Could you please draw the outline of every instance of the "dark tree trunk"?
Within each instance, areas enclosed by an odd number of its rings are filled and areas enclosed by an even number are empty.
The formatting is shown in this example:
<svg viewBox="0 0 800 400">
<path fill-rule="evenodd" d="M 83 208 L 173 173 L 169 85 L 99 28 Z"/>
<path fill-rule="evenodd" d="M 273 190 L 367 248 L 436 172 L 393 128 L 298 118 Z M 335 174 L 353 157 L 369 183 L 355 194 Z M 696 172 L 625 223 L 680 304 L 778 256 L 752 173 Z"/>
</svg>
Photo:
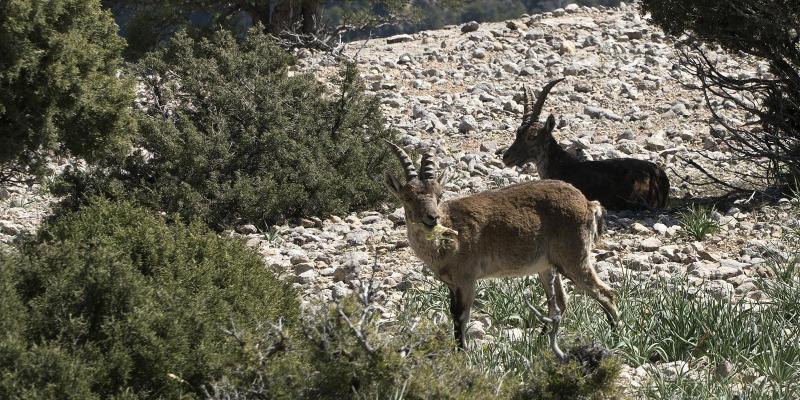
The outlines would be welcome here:
<svg viewBox="0 0 800 400">
<path fill-rule="evenodd" d="M 276 34 L 286 30 L 290 29 L 296 18 L 294 10 L 296 7 L 297 0 L 279 0 L 275 6 L 271 9 L 270 22 L 266 25 L 268 31 Z"/>
<path fill-rule="evenodd" d="M 254 23 L 259 22 L 263 24 L 267 32 L 277 34 L 283 31 L 293 29 L 298 23 L 302 33 L 312 33 L 316 31 L 319 12 L 322 0 L 272 0 L 260 7 L 256 6 L 243 7 L 250 15 Z"/>
<path fill-rule="evenodd" d="M 319 14 L 321 0 L 303 0 L 301 9 L 302 19 L 302 33 L 307 34 L 315 32 L 317 28 L 317 21 Z"/>
</svg>

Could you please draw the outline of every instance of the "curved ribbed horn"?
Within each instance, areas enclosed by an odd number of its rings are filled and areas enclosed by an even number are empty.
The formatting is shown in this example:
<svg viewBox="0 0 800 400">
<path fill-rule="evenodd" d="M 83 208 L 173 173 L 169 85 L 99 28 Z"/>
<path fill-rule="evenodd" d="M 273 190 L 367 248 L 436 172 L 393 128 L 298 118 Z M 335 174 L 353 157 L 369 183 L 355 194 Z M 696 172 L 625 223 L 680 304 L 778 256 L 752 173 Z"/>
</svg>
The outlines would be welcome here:
<svg viewBox="0 0 800 400">
<path fill-rule="evenodd" d="M 420 169 L 421 169 L 421 173 L 420 177 L 422 181 L 429 181 L 434 179 L 436 165 L 434 160 L 435 158 L 433 147 L 432 146 L 423 154 Z"/>
<path fill-rule="evenodd" d="M 558 83 L 566 78 L 559 78 L 561 79 L 554 80 L 545 85 L 542 90 L 536 101 L 531 112 L 531 118 L 532 122 L 537 121 L 541 112 L 546 98 L 550 90 Z"/>
<path fill-rule="evenodd" d="M 385 142 L 389 145 L 393 152 L 399 159 L 404 169 L 405 174 L 407 181 L 410 181 L 417 178 L 417 172 L 411 159 L 408 155 L 402 148 L 395 144 L 389 141 L 384 139 Z"/>
<path fill-rule="evenodd" d="M 533 110 L 533 95 L 530 89 L 527 85 L 523 85 L 523 102 L 524 108 L 523 117 L 523 121 L 527 121 L 531 114 Z"/>
</svg>

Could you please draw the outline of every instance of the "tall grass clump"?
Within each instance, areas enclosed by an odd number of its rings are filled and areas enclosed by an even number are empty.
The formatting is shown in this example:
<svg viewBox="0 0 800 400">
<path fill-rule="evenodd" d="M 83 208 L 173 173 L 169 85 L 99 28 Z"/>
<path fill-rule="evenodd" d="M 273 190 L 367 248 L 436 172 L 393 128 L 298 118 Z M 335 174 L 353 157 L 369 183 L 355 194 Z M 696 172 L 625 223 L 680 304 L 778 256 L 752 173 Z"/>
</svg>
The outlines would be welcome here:
<svg viewBox="0 0 800 400">
<path fill-rule="evenodd" d="M 489 374 L 498 374 L 524 382 L 511 396 L 516 399 L 602 398 L 616 398 L 621 390 L 616 380 L 620 372 L 620 360 L 598 345 L 599 342 L 571 337 L 572 344 L 566 348 L 571 360 L 568 364 L 561 363 L 554 357 L 541 323 L 526 305 L 525 298 L 536 304 L 545 299 L 543 289 L 531 278 L 500 280 L 483 280 L 478 282 L 475 304 L 472 311 L 472 320 L 490 321 L 483 338 L 469 340 L 468 364 Z M 401 320 L 429 319 L 432 323 L 450 328 L 452 324 L 447 306 L 449 302 L 446 286 L 429 276 L 418 281 L 404 294 Z M 562 331 L 569 322 L 562 323 Z M 597 312 L 602 313 L 598 305 Z"/>
<path fill-rule="evenodd" d="M 582 374 L 570 375 L 549 366 L 550 349 L 538 321 L 527 308 L 524 298 L 545 299 L 538 284 L 529 279 L 503 280 L 481 282 L 472 319 L 488 319 L 490 324 L 483 339 L 471 339 L 470 363 L 476 367 L 522 377 L 531 382 L 535 375 L 551 382 L 537 388 L 589 388 L 609 388 L 607 378 L 615 376 L 614 358 L 634 367 L 647 366 L 651 373 L 638 395 L 651 398 L 714 398 L 715 393 L 727 393 L 748 398 L 794 398 L 800 393 L 800 334 L 796 328 L 800 314 L 800 278 L 792 263 L 777 266 L 785 278 L 762 281 L 762 287 L 771 300 L 759 304 L 746 299 L 738 300 L 712 293 L 705 284 L 691 281 L 685 276 L 644 281 L 628 273 L 615 292 L 622 319 L 616 330 L 611 330 L 603 317 L 601 309 L 588 296 L 572 293 L 562 323 L 562 340 L 574 343 L 572 350 L 573 357 L 592 345 L 610 350 L 614 357 L 598 358 L 607 363 L 584 369 Z M 451 323 L 446 307 L 446 290 L 432 279 L 416 285 L 406 293 L 405 306 L 409 315 L 426 315 L 446 327 Z M 730 371 L 724 374 L 717 372 L 719 365 L 729 365 Z M 674 368 L 686 364 L 674 373 L 663 372 L 661 368 Z"/>
<path fill-rule="evenodd" d="M 714 210 L 700 206 L 693 205 L 689 208 L 678 215 L 680 225 L 687 236 L 693 240 L 702 241 L 706 236 L 715 234 L 721 229 L 718 221 L 714 219 L 713 214 Z"/>
<path fill-rule="evenodd" d="M 484 357 L 491 346 L 477 346 L 468 352 L 459 351 L 453 338 L 451 326 L 436 315 L 440 312 L 426 295 L 439 296 L 438 289 L 416 285 L 409 297 L 409 307 L 392 320 L 381 319 L 371 278 L 364 278 L 354 294 L 334 303 L 311 306 L 303 318 L 301 334 L 292 335 L 278 324 L 265 324 L 255 331 L 241 330 L 231 334 L 230 342 L 239 347 L 248 360 L 233 371 L 207 385 L 212 399 L 249 398 L 292 399 L 388 398 L 395 399 L 470 399 L 475 398 L 508 399 L 615 398 L 620 390 L 615 381 L 620 369 L 618 361 L 601 350 L 584 346 L 573 352 L 575 361 L 563 365 L 539 345 L 540 353 L 530 358 L 524 368 L 517 369 L 505 368 L 497 363 L 489 365 Z"/>
</svg>

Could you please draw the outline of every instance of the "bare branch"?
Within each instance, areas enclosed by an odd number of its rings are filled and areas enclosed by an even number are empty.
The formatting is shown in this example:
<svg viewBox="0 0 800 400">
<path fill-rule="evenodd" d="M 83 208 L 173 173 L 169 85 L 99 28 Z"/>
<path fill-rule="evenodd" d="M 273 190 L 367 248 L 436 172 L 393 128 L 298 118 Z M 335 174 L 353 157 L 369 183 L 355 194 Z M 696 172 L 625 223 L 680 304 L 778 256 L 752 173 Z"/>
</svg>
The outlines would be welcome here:
<svg viewBox="0 0 800 400">
<path fill-rule="evenodd" d="M 683 157 L 677 156 L 677 158 L 686 163 L 692 166 L 702 173 L 716 184 L 721 186 L 726 187 L 735 191 L 747 191 L 746 189 L 740 188 L 723 181 L 715 176 L 709 172 L 703 167 L 694 161 Z"/>
</svg>

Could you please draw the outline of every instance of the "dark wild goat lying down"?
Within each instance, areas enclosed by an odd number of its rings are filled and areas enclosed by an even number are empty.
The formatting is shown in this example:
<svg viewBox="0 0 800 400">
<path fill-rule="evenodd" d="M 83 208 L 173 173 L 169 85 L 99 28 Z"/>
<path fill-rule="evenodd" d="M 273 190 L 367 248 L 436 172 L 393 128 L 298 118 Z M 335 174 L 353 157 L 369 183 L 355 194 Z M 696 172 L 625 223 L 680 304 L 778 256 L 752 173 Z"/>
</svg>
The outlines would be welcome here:
<svg viewBox="0 0 800 400">
<path fill-rule="evenodd" d="M 522 123 L 517 130 L 514 142 L 504 153 L 503 161 L 506 166 L 521 166 L 530 161 L 534 161 L 541 179 L 553 179 L 565 181 L 575 186 L 590 200 L 597 200 L 608 209 L 618 210 L 625 209 L 662 208 L 667 205 L 669 190 L 669 180 L 664 170 L 652 162 L 630 158 L 583 161 L 565 151 L 552 136 L 556 118 L 551 114 L 544 123 L 538 122 L 546 97 L 553 86 L 565 78 L 560 78 L 545 85 L 535 104 L 531 104 L 533 97 L 529 88 L 524 87 L 524 113 Z"/>
</svg>

